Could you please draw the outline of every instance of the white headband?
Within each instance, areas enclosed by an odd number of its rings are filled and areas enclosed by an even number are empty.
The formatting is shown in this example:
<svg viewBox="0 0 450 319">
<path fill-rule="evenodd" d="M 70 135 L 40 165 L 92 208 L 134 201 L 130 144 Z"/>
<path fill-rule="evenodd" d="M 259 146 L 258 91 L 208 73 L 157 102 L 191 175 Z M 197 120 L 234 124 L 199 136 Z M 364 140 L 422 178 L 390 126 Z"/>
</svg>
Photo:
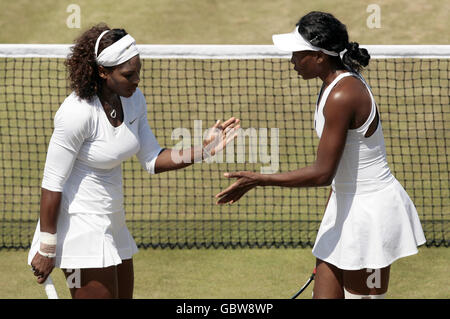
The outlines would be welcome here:
<svg viewBox="0 0 450 319">
<path fill-rule="evenodd" d="M 98 64 L 104 66 L 109 67 L 118 65 L 123 63 L 127 61 L 133 57 L 139 54 L 136 44 L 135 40 L 132 36 L 128 34 L 117 41 L 111 45 L 107 47 L 98 55 L 98 49 L 101 38 L 111 30 L 106 30 L 101 33 L 96 42 L 95 49 L 96 60 Z"/>
<path fill-rule="evenodd" d="M 330 51 L 317 47 L 313 45 L 308 41 L 302 37 L 298 30 L 298 25 L 293 32 L 285 34 L 277 34 L 272 36 L 275 47 L 283 51 L 292 52 L 309 50 L 310 51 L 321 51 L 326 54 L 332 56 L 339 56 L 339 53 Z"/>
</svg>

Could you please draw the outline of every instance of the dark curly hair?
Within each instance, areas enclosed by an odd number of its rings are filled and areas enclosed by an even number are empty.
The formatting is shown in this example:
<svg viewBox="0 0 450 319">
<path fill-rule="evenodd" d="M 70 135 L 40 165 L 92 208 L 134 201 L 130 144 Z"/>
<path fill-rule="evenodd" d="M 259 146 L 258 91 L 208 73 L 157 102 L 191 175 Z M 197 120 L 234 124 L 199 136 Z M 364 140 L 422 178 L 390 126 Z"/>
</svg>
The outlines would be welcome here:
<svg viewBox="0 0 450 319">
<path fill-rule="evenodd" d="M 95 46 L 97 39 L 102 32 L 110 29 L 106 24 L 101 23 L 92 27 L 86 31 L 79 37 L 75 40 L 74 45 L 71 49 L 71 53 L 65 62 L 69 75 L 70 88 L 82 99 L 89 100 L 98 93 L 103 83 L 103 79 L 99 75 L 95 52 Z M 109 46 L 123 37 L 128 33 L 123 29 L 113 29 L 104 35 L 99 43 L 98 54 L 105 48 Z"/>
<path fill-rule="evenodd" d="M 359 44 L 356 42 L 349 42 L 349 39 L 346 26 L 343 24 L 331 14 L 318 11 L 312 11 L 301 18 L 297 24 L 300 34 L 313 45 L 334 52 L 340 52 L 345 49 L 347 50 L 342 57 L 342 61 L 345 66 L 351 70 L 359 72 L 369 63 L 370 56 L 367 50 L 363 48 L 359 48 Z"/>
</svg>

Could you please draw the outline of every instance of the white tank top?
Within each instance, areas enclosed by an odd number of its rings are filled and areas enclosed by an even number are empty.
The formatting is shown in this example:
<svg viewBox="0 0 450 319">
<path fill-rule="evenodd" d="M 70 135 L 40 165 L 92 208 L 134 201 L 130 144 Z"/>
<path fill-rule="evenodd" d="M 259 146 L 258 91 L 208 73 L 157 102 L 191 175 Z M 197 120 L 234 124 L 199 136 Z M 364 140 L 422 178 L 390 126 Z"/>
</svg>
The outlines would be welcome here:
<svg viewBox="0 0 450 319">
<path fill-rule="evenodd" d="M 371 112 L 365 123 L 358 128 L 348 130 L 345 147 L 335 176 L 332 185 L 333 190 L 337 192 L 355 194 L 367 193 L 377 191 L 384 188 L 395 180 L 394 176 L 392 175 L 387 162 L 385 145 L 380 119 L 376 131 L 369 137 L 365 137 L 366 132 L 376 115 L 376 104 L 372 93 L 369 86 L 359 74 L 349 72 L 338 75 L 328 87 L 323 91 L 315 111 L 315 129 L 320 139 L 325 122 L 323 110 L 330 92 L 337 83 L 343 78 L 349 76 L 353 76 L 361 80 L 367 88 L 371 98 Z"/>
</svg>

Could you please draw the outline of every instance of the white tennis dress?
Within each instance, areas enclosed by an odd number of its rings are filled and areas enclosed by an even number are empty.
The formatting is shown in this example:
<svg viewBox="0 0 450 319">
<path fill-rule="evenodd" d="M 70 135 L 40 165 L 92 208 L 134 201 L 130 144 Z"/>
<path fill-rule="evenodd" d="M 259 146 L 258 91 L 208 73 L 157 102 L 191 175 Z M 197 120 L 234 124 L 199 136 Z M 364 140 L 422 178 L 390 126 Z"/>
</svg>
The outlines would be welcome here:
<svg viewBox="0 0 450 319">
<path fill-rule="evenodd" d="M 369 91 L 372 103 L 372 109 L 366 122 L 360 127 L 356 129 L 350 129 L 347 136 L 346 143 L 336 174 L 332 183 L 332 192 L 321 223 L 312 252 L 318 258 L 332 264 L 341 269 L 354 270 L 369 268 L 376 269 L 386 267 L 399 258 L 418 253 L 417 247 L 426 242 L 418 215 L 415 206 L 402 186 L 391 173 L 387 161 L 383 133 L 380 121 L 375 132 L 369 137 L 364 137 L 376 114 L 376 104 L 369 86 L 359 74 L 347 72 L 339 75 L 324 91 L 315 111 L 315 128 L 320 139 L 325 122 L 323 111 L 328 95 L 335 85 L 344 77 L 353 76 L 361 80 Z"/>
<path fill-rule="evenodd" d="M 84 268 L 100 268 L 120 264 L 122 260 L 131 258 L 137 251 L 137 247 L 125 224 L 121 163 L 136 154 L 142 165 L 149 173 L 153 173 L 156 159 L 161 149 L 147 122 L 147 108 L 145 98 L 138 88 L 130 98 L 121 97 L 124 116 L 123 122 L 118 128 L 111 125 L 97 96 L 90 101 L 82 100 L 74 93 L 67 97 L 56 113 L 54 121 L 55 128 L 49 144 L 41 188 L 62 193 L 57 228 L 56 267 L 69 269 Z M 40 224 L 38 221 L 28 258 L 30 264 L 39 247 Z"/>
</svg>

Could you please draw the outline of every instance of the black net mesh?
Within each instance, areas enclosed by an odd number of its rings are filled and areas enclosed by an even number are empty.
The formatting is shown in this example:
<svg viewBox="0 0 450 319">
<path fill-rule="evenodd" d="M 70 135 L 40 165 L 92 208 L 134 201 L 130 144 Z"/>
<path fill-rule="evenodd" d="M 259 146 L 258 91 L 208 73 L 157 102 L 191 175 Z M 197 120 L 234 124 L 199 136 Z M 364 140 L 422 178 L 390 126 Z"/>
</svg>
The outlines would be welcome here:
<svg viewBox="0 0 450 319">
<path fill-rule="evenodd" d="M 223 172 L 239 170 L 259 171 L 271 167 L 281 172 L 296 169 L 314 162 L 318 139 L 313 128 L 313 115 L 320 82 L 300 80 L 287 59 L 207 60 L 181 59 L 143 59 L 140 87 L 147 99 L 149 123 L 161 146 L 172 147 L 181 140 L 171 138 L 176 128 L 186 128 L 195 144 L 195 130 L 205 130 L 219 119 L 223 120 L 233 116 L 240 118 L 246 133 L 245 146 L 236 142 L 233 154 L 224 154 L 221 162 L 196 164 L 185 169 L 149 176 L 134 157 L 123 164 L 125 203 L 128 226 L 139 247 L 183 248 L 204 247 L 285 247 L 312 246 L 323 214 L 329 188 L 294 189 L 269 187 L 253 190 L 236 205 L 216 206 L 214 196 L 231 182 L 223 177 Z M 450 137 L 449 78 L 449 59 L 374 59 L 363 75 L 371 86 L 379 107 L 391 170 L 403 185 L 416 205 L 429 246 L 449 245 L 449 154 L 448 141 Z M 40 187 L 48 143 L 52 132 L 54 114 L 69 92 L 63 58 L 0 58 L 0 127 L 1 131 L 0 180 L 0 248 L 29 248 L 39 215 Z M 276 140 L 274 128 L 278 128 L 279 166 L 276 165 L 276 148 L 269 143 Z M 266 149 L 263 144 L 264 131 L 267 135 Z M 257 149 L 250 150 L 250 145 L 257 145 Z M 236 153 L 238 144 L 243 148 Z M 253 137 L 258 143 L 250 143 Z"/>
</svg>

